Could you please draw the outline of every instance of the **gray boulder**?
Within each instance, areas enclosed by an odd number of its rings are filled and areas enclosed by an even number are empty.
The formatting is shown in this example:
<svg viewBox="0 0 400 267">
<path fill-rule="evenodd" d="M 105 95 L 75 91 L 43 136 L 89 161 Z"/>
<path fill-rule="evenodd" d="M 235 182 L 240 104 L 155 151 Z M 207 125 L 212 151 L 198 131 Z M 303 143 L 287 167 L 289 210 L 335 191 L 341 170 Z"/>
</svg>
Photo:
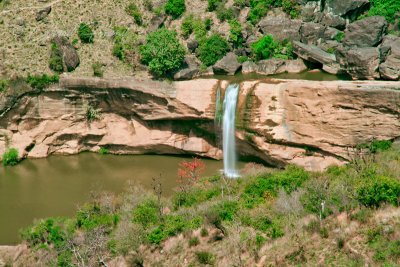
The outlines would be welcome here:
<svg viewBox="0 0 400 267">
<path fill-rule="evenodd" d="M 304 44 L 300 42 L 295 41 L 292 43 L 293 47 L 293 52 L 303 59 L 310 62 L 315 63 L 319 63 L 323 65 L 322 69 L 327 72 L 332 74 L 336 74 L 340 72 L 340 67 L 336 60 L 336 55 L 328 53 L 314 45 L 310 45 Z"/>
<path fill-rule="evenodd" d="M 48 15 L 51 11 L 51 6 L 49 6 L 45 8 L 38 11 L 36 17 L 36 21 L 38 21 L 42 20 L 48 16 Z"/>
<path fill-rule="evenodd" d="M 285 13 L 281 13 L 275 16 L 268 16 L 259 22 L 258 26 L 261 30 L 264 35 L 272 35 L 275 41 L 281 41 L 286 40 L 288 41 L 299 40 L 300 36 L 299 31 L 303 21 L 296 19 L 290 19 Z"/>
<path fill-rule="evenodd" d="M 326 26 L 319 24 L 320 23 L 308 22 L 310 23 L 306 23 L 301 26 L 299 31 L 300 33 L 300 40 L 302 43 L 309 44 L 316 44 L 320 43 L 326 29 Z"/>
<path fill-rule="evenodd" d="M 194 53 L 196 49 L 197 49 L 199 45 L 199 41 L 195 39 L 189 39 L 187 43 L 187 47 L 190 52 Z"/>
<path fill-rule="evenodd" d="M 360 79 L 368 79 L 368 80 L 380 78 L 379 70 L 380 60 L 381 62 L 379 49 L 374 47 L 354 48 L 338 47 L 336 50 L 336 54 L 338 61 L 342 67 L 355 80 Z"/>
<path fill-rule="evenodd" d="M 156 15 L 151 19 L 148 27 L 148 31 L 151 32 L 155 31 L 161 27 L 164 23 L 167 17 L 165 14 L 162 14 L 158 16 Z"/>
<path fill-rule="evenodd" d="M 331 13 L 323 13 L 320 19 L 320 23 L 324 25 L 328 26 L 342 30 L 344 30 L 346 26 L 346 20 L 343 18 L 337 15 L 335 15 Z"/>
<path fill-rule="evenodd" d="M 257 68 L 257 64 L 251 61 L 247 61 L 242 64 L 242 73 L 245 74 L 252 73 L 256 72 Z"/>
<path fill-rule="evenodd" d="M 370 4 L 369 0 L 328 0 L 330 1 L 326 1 L 328 10 L 329 10 L 334 14 L 340 16 L 349 18 L 354 19 L 356 18 L 366 10 L 370 8 Z"/>
<path fill-rule="evenodd" d="M 224 74 L 233 75 L 240 69 L 241 65 L 241 64 L 237 62 L 238 58 L 238 57 L 235 53 L 230 52 L 220 60 L 213 66 L 213 70 L 215 74 Z"/>
<path fill-rule="evenodd" d="M 199 69 L 200 64 L 197 60 L 197 58 L 193 55 L 187 55 L 184 57 L 184 61 L 181 68 L 174 76 L 174 80 L 189 80 L 199 76 L 200 72 L 200 67 Z"/>
<path fill-rule="evenodd" d="M 381 57 L 385 60 L 379 67 L 379 71 L 383 79 L 394 80 L 400 80 L 400 37 L 392 35 L 387 35 L 384 39 L 380 48 L 381 52 Z"/>
<path fill-rule="evenodd" d="M 295 60 L 273 59 L 271 60 L 263 60 L 259 62 L 257 68 L 256 72 L 259 74 L 266 75 L 270 75 L 283 73 L 287 72 L 288 73 L 299 73 L 304 71 L 308 69 L 307 68 L 303 61 L 304 60 L 299 59 Z"/>
<path fill-rule="evenodd" d="M 388 25 L 385 17 L 379 16 L 373 16 L 375 17 L 370 17 L 357 21 L 353 23 L 349 24 L 344 34 L 343 42 L 346 46 L 367 47 L 372 47 L 377 46 L 381 42 Z"/>
<path fill-rule="evenodd" d="M 64 70 L 70 72 L 74 70 L 78 67 L 80 63 L 80 59 L 78 54 L 75 48 L 68 39 L 67 37 L 61 36 L 54 36 L 56 37 L 52 38 L 52 42 L 58 47 L 57 51 L 52 50 L 52 57 L 54 53 L 61 53 L 62 55 Z"/>
</svg>

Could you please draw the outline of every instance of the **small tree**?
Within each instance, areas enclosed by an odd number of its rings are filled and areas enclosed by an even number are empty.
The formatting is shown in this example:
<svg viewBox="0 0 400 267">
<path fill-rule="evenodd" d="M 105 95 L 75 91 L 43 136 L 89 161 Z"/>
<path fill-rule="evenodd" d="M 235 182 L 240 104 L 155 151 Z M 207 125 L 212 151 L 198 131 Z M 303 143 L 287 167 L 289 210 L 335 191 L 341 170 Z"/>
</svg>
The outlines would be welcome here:
<svg viewBox="0 0 400 267">
<path fill-rule="evenodd" d="M 173 19 L 177 19 L 178 18 L 185 12 L 186 8 L 185 4 L 185 0 L 168 0 L 168 1 L 165 6 L 165 10 L 166 14 L 170 15 Z"/>
<path fill-rule="evenodd" d="M 142 58 L 143 63 L 149 67 L 149 70 L 157 75 L 162 76 L 168 74 L 172 71 L 180 67 L 183 61 L 185 54 L 185 49 L 182 44 L 179 43 L 177 36 L 177 32 L 173 30 L 168 30 L 164 28 L 163 28 L 151 33 L 147 36 L 145 44 L 140 47 L 140 51 Z"/>
<path fill-rule="evenodd" d="M 79 25 L 78 32 L 78 36 L 84 44 L 85 43 L 93 43 L 94 38 L 94 34 L 92 29 L 91 29 L 89 25 L 82 23 Z"/>
<path fill-rule="evenodd" d="M 213 35 L 207 38 L 207 37 L 204 38 L 200 41 L 198 49 L 200 61 L 201 60 L 206 66 L 210 66 L 214 64 L 226 54 L 229 50 L 228 42 L 220 35 L 216 34 L 213 34 Z"/>
<path fill-rule="evenodd" d="M 179 164 L 180 167 L 178 171 L 178 178 L 177 182 L 178 182 L 182 193 L 187 195 L 190 191 L 192 186 L 198 181 L 200 177 L 200 173 L 205 170 L 205 166 L 204 162 L 196 157 L 193 162 L 188 162 L 184 160 L 183 162 Z"/>
</svg>

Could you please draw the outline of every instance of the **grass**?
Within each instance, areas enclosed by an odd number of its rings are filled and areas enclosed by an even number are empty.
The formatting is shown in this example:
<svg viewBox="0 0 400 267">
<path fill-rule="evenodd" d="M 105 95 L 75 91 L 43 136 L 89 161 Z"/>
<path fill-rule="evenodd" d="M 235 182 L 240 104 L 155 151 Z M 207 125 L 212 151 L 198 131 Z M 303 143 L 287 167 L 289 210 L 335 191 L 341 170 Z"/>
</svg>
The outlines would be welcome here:
<svg viewBox="0 0 400 267">
<path fill-rule="evenodd" d="M 70 219 L 52 219 L 40 220 L 23 232 L 23 239 L 36 251 L 51 251 L 58 256 L 52 259 L 61 266 L 65 261 L 76 263 L 77 259 L 64 248 L 73 241 L 83 251 L 90 251 L 92 244 L 100 244 L 99 250 L 104 258 L 120 255 L 138 255 L 149 265 L 159 262 L 172 266 L 183 257 L 193 264 L 237 265 L 252 266 L 259 263 L 262 254 L 264 265 L 273 264 L 289 265 L 306 263 L 312 265 L 317 263 L 343 265 L 353 262 L 364 262 L 363 258 L 351 252 L 355 249 L 364 255 L 370 255 L 368 260 L 380 265 L 395 263 L 399 258 L 397 233 L 400 229 L 400 209 L 394 201 L 386 199 L 379 207 L 363 207 L 363 200 L 357 198 L 358 187 L 366 179 L 373 181 L 376 174 L 397 181 L 400 168 L 387 169 L 386 165 L 399 166 L 400 151 L 395 147 L 384 151 L 380 150 L 374 152 L 375 172 L 368 178 L 357 172 L 359 166 L 332 167 L 324 173 L 313 173 L 296 166 L 289 166 L 284 170 L 254 172 L 239 179 L 228 180 L 220 175 L 201 179 L 189 190 L 188 197 L 182 205 L 175 205 L 179 192 L 170 198 L 162 197 L 160 202 L 154 193 L 147 193 L 134 188 L 119 196 L 99 196 L 80 208 L 75 217 Z M 99 256 L 88 253 L 84 260 L 95 265 L 99 263 Z M 379 190 L 375 195 L 381 195 L 383 190 Z M 360 162 L 356 164 L 368 164 L 368 162 Z"/>
</svg>

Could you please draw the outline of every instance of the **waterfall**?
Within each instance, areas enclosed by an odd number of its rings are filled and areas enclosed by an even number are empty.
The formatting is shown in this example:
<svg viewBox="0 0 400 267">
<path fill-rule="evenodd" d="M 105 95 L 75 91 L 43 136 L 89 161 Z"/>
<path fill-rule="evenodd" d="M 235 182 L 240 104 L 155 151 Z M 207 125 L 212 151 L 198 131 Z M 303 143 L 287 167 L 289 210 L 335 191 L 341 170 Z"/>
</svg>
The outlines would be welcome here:
<svg viewBox="0 0 400 267">
<path fill-rule="evenodd" d="M 236 155 L 235 132 L 235 126 L 236 108 L 239 89 L 239 84 L 230 84 L 226 90 L 223 105 L 224 112 L 223 117 L 223 145 L 224 167 L 224 174 L 228 177 L 232 178 L 239 177 L 239 173 L 236 169 L 236 162 L 237 158 Z"/>
</svg>

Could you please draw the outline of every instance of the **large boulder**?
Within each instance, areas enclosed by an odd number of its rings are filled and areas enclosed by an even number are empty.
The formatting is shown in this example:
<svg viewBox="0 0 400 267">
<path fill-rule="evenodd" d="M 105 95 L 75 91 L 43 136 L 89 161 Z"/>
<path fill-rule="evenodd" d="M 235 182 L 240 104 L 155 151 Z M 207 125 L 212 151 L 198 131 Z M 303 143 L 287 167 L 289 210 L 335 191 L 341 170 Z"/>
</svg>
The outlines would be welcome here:
<svg viewBox="0 0 400 267">
<path fill-rule="evenodd" d="M 293 42 L 293 52 L 303 59 L 310 62 L 322 64 L 322 69 L 327 72 L 332 74 L 336 74 L 340 72 L 340 67 L 336 60 L 336 55 L 326 52 L 314 45 L 309 45 L 296 41 Z"/>
<path fill-rule="evenodd" d="M 305 64 L 302 59 L 292 60 L 277 59 L 274 59 L 270 60 L 265 60 L 259 61 L 256 71 L 259 74 L 266 75 L 270 75 L 284 73 L 299 73 L 304 71 L 307 70 L 307 66 Z"/>
<path fill-rule="evenodd" d="M 234 53 L 230 52 L 220 60 L 213 66 L 213 70 L 215 74 L 224 74 L 233 75 L 240 69 L 241 65 L 237 60 L 238 60 L 238 56 Z"/>
<path fill-rule="evenodd" d="M 332 13 L 336 15 L 353 19 L 357 18 L 358 16 L 370 7 L 370 3 L 369 0 L 328 0 L 330 1 L 326 1 L 327 7 L 327 9 L 331 11 Z"/>
<path fill-rule="evenodd" d="M 379 71 L 383 79 L 394 80 L 400 80 L 400 37 L 392 35 L 387 35 L 384 39 L 380 48 L 383 59 L 384 57 L 384 62 L 379 66 Z"/>
<path fill-rule="evenodd" d="M 306 23 L 301 26 L 299 31 L 300 33 L 300 40 L 302 43 L 309 44 L 316 44 L 320 43 L 320 42 L 323 37 L 324 33 L 327 27 L 318 23 L 310 22 Z"/>
<path fill-rule="evenodd" d="M 51 6 L 49 6 L 47 7 L 42 9 L 37 12 L 36 19 L 38 21 L 42 20 L 48 16 L 48 15 L 51 11 Z"/>
<path fill-rule="evenodd" d="M 281 13 L 274 16 L 268 16 L 259 22 L 258 26 L 261 30 L 264 35 L 271 35 L 275 41 L 282 41 L 286 40 L 288 41 L 299 40 L 300 36 L 299 31 L 303 21 L 296 19 L 290 19 L 285 13 Z"/>
<path fill-rule="evenodd" d="M 338 61 L 342 67 L 355 80 L 360 79 L 366 79 L 371 80 L 380 78 L 379 70 L 380 60 L 381 62 L 379 49 L 374 47 L 360 48 L 354 48 L 338 47 L 336 50 L 336 54 Z"/>
<path fill-rule="evenodd" d="M 343 42 L 346 46 L 367 47 L 373 47 L 379 45 L 388 26 L 386 19 L 382 16 L 373 16 L 375 17 L 370 17 L 357 21 L 353 23 L 349 24 L 344 34 Z"/>
<path fill-rule="evenodd" d="M 344 30 L 346 26 L 346 20 L 343 18 L 339 16 L 328 12 L 323 14 L 322 15 L 319 22 L 324 25 L 336 28 L 342 30 Z"/>
<path fill-rule="evenodd" d="M 194 53 L 196 49 L 197 49 L 199 45 L 199 41 L 195 39 L 189 39 L 187 43 L 187 47 L 190 52 Z"/>
<path fill-rule="evenodd" d="M 64 69 L 64 71 L 66 71 L 70 72 L 74 70 L 78 67 L 80 63 L 80 59 L 76 49 L 75 48 L 68 39 L 67 37 L 63 36 L 54 36 L 56 37 L 52 38 L 52 43 L 56 45 L 57 47 L 57 51 L 52 50 L 52 54 L 55 53 L 60 53 L 61 51 L 63 61 Z"/>
<path fill-rule="evenodd" d="M 199 69 L 200 64 L 194 55 L 187 55 L 184 57 L 184 61 L 181 68 L 178 72 L 174 74 L 174 80 L 189 80 L 199 76 L 200 72 L 200 67 Z"/>
<path fill-rule="evenodd" d="M 242 64 L 242 73 L 245 74 L 252 73 L 256 72 L 257 68 L 257 64 L 251 61 L 247 61 Z"/>
</svg>

